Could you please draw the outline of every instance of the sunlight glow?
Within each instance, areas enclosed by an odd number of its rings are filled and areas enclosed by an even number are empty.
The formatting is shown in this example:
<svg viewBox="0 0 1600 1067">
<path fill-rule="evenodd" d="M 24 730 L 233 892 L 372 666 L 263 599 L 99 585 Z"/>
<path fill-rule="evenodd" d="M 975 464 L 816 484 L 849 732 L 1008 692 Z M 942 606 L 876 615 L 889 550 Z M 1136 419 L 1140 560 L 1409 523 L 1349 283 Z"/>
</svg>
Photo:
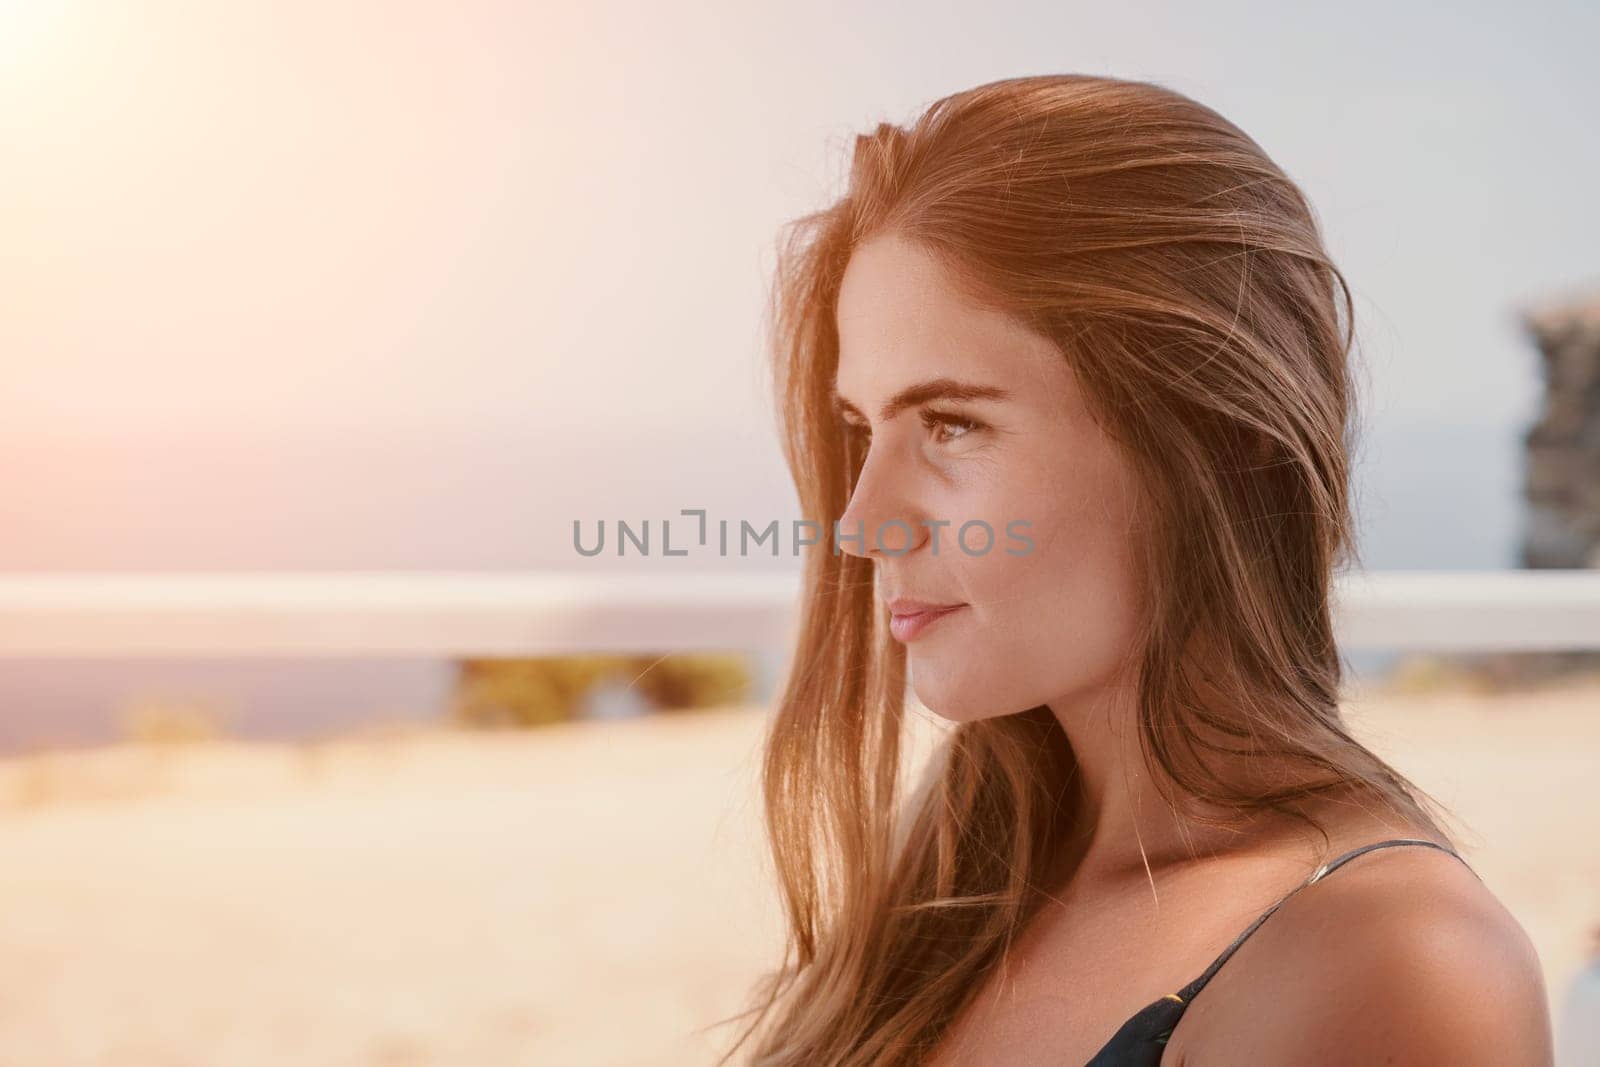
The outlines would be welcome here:
<svg viewBox="0 0 1600 1067">
<path fill-rule="evenodd" d="M 8 75 L 45 66 L 57 53 L 55 46 L 63 36 L 62 31 L 69 21 L 70 0 L 0 0 L 0 75 Z"/>
</svg>

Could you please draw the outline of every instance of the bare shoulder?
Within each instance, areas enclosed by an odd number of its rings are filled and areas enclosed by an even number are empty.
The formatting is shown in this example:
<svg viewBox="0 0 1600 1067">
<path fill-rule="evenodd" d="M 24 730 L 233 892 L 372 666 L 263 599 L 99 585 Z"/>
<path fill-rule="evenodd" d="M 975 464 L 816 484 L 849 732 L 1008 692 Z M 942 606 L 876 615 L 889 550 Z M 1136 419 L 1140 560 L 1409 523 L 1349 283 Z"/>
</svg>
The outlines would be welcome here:
<svg viewBox="0 0 1600 1067">
<path fill-rule="evenodd" d="M 1526 931 L 1462 862 L 1436 849 L 1392 848 L 1361 855 L 1294 895 L 1249 938 L 1194 1001 L 1189 1039 L 1183 1042 L 1182 1062 L 1190 1067 L 1247 1062 L 1313 1067 L 1378 1063 L 1548 1067 L 1553 1061 L 1553 1040 L 1541 963 Z"/>
</svg>

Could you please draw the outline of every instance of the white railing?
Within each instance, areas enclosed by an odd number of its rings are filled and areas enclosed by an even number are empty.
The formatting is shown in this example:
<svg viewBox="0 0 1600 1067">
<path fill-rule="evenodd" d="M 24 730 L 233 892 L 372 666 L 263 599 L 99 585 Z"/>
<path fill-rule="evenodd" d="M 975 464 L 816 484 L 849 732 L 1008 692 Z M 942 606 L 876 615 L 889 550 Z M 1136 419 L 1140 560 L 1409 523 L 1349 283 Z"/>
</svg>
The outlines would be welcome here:
<svg viewBox="0 0 1600 1067">
<path fill-rule="evenodd" d="M 347 656 L 504 657 L 567 653 L 784 648 L 792 637 L 799 578 L 797 573 L 681 575 L 467 572 L 419 573 L 258 572 L 211 574 L 0 574 L 0 657 L 162 656 L 342 657 Z M 1386 571 L 1344 578 L 1335 593 L 1336 628 L 1341 647 L 1452 651 L 1481 650 L 1600 649 L 1600 571 Z"/>
</svg>

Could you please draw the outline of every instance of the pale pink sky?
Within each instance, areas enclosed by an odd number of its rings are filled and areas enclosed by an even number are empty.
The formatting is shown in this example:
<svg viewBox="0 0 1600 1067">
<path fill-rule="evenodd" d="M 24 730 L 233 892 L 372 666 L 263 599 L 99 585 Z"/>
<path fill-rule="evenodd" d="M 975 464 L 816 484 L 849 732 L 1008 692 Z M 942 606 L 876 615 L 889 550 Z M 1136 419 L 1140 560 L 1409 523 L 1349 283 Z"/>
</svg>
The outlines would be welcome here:
<svg viewBox="0 0 1600 1067">
<path fill-rule="evenodd" d="M 256 559 L 265 567 L 336 541 L 388 552 L 373 531 L 407 529 L 418 559 L 474 523 L 526 545 L 554 538 L 537 517 L 642 512 L 648 487 L 705 485 L 736 501 L 782 498 L 785 475 L 771 439 L 758 342 L 775 228 L 834 191 L 850 134 L 883 118 L 904 120 L 938 95 L 998 77 L 1067 69 L 1149 78 L 1193 94 L 1241 123 L 1308 189 L 1356 292 L 1376 402 L 1369 421 L 1376 435 L 1434 425 L 1482 427 L 1512 443 L 1538 392 L 1534 358 L 1511 317 L 1516 303 L 1596 279 L 1598 139 L 1594 130 L 1596 13 L 1580 4 L 1452 5 L 1448 18 L 1375 2 L 1299 14 L 1284 5 L 1179 3 L 954 5 L 392 3 L 296 0 L 0 0 L 0 493 L 14 513 L 0 569 Z M 1502 452 L 1493 492 L 1502 527 L 1516 496 L 1512 458 Z M 479 495 L 415 505 L 432 484 L 453 478 Z M 366 470 L 391 499 L 413 498 L 410 511 L 364 499 Z M 283 454 L 228 468 L 229 452 L 275 449 Z M 524 472 L 512 485 L 465 471 L 478 466 Z M 718 475 L 717 453 L 737 449 L 755 458 Z"/>
</svg>

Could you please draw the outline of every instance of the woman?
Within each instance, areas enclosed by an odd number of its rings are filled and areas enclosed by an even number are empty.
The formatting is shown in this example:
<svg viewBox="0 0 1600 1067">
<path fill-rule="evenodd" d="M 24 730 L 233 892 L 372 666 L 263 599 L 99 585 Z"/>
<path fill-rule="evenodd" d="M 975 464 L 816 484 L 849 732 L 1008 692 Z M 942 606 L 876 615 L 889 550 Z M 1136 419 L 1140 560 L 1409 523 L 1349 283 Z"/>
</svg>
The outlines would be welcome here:
<svg viewBox="0 0 1600 1067">
<path fill-rule="evenodd" d="M 847 195 L 789 229 L 774 292 L 775 371 L 786 453 L 805 515 L 838 535 L 807 557 L 800 643 L 770 726 L 764 766 L 768 827 L 790 932 L 786 963 L 764 983 L 740 1041 L 752 1064 L 1548 1064 L 1551 1041 L 1541 966 L 1524 932 L 1457 853 L 1422 792 L 1346 732 L 1338 705 L 1342 669 L 1328 603 L 1335 566 L 1355 558 L 1349 489 L 1351 299 L 1303 195 L 1252 140 L 1212 110 L 1154 84 L 1081 76 L 1006 79 L 940 100 L 912 125 L 857 138 Z M 900 800 L 906 675 L 920 702 L 952 725 L 907 803 Z"/>
</svg>

